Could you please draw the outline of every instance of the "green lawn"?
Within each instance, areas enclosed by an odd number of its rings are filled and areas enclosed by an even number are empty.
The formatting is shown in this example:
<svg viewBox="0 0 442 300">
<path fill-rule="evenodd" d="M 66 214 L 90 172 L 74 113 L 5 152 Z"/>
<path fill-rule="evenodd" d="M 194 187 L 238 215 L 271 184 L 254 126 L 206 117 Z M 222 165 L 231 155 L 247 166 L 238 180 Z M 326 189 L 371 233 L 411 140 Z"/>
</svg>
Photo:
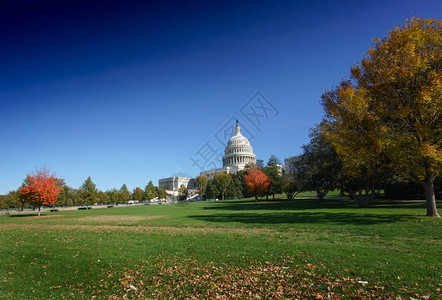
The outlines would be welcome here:
<svg viewBox="0 0 442 300">
<path fill-rule="evenodd" d="M 125 294 L 128 298 L 213 298 L 219 295 L 229 298 L 332 298 L 378 297 L 393 298 L 397 296 L 417 298 L 428 296 L 435 299 L 440 295 L 441 281 L 441 219 L 425 218 L 425 203 L 397 203 L 379 202 L 366 209 L 359 209 L 351 202 L 330 200 L 321 202 L 315 200 L 271 201 L 254 204 L 252 198 L 226 201 L 126 207 L 47 213 L 40 217 L 30 216 L 0 216 L 0 298 L 13 298 L 17 299 L 79 297 L 107 298 L 111 295 L 121 299 Z"/>
</svg>

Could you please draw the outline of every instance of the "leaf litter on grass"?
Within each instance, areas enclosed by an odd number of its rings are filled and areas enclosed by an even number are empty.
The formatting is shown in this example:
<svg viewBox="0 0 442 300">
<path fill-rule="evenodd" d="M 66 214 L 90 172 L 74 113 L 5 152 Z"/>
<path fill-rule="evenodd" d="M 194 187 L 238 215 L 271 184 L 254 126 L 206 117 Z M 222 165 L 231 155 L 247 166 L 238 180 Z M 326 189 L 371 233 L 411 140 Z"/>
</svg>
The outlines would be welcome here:
<svg viewBox="0 0 442 300">
<path fill-rule="evenodd" d="M 165 260 L 138 265 L 136 270 L 132 269 L 127 269 L 111 276 L 119 277 L 115 287 L 109 287 L 115 292 L 107 299 L 119 299 L 123 298 L 136 299 L 340 299 L 344 298 L 357 299 L 395 299 L 397 294 L 386 286 L 382 286 L 359 277 L 352 278 L 343 276 L 338 276 L 325 266 L 308 263 L 299 265 L 299 258 L 287 256 L 279 261 L 263 261 L 253 260 L 241 266 L 230 263 L 203 262 L 193 259 L 181 259 L 176 257 L 172 260 Z M 405 294 L 422 299 L 429 296 L 416 293 L 410 288 Z"/>
</svg>

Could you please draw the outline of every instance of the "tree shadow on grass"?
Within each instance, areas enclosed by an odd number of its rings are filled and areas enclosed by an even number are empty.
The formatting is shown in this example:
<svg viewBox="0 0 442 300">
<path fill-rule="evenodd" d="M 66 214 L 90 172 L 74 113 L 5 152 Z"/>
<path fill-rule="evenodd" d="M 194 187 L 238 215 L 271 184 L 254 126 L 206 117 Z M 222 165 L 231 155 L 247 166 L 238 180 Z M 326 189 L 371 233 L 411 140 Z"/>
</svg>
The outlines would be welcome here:
<svg viewBox="0 0 442 300">
<path fill-rule="evenodd" d="M 11 214 L 7 216 L 13 218 L 20 217 L 27 217 L 38 216 L 38 214 L 36 213 L 30 213 L 26 214 Z M 44 214 L 41 214 L 41 216 L 44 216 Z"/>
<path fill-rule="evenodd" d="M 214 205 L 204 207 L 205 210 L 220 210 L 243 211 L 278 210 L 282 211 L 287 210 L 296 210 L 296 211 L 320 209 L 359 209 L 354 200 L 324 200 L 320 201 L 316 199 L 296 199 L 291 201 L 285 200 L 281 201 L 279 200 L 272 200 L 260 202 L 255 204 L 253 200 L 248 200 L 242 201 L 214 203 Z M 425 209 L 425 203 L 396 203 L 385 201 L 387 202 L 375 202 L 371 203 L 368 209 L 373 209 L 380 208 L 378 209 L 400 208 L 421 209 Z"/>
<path fill-rule="evenodd" d="M 355 225 L 369 225 L 383 223 L 389 223 L 405 221 L 407 218 L 416 216 L 401 215 L 379 214 L 342 213 L 333 212 L 280 212 L 276 213 L 232 213 L 208 215 L 200 215 L 188 216 L 191 218 L 204 221 L 218 223 L 233 223 L 256 224 L 321 224 L 344 225 L 352 224 Z"/>
</svg>

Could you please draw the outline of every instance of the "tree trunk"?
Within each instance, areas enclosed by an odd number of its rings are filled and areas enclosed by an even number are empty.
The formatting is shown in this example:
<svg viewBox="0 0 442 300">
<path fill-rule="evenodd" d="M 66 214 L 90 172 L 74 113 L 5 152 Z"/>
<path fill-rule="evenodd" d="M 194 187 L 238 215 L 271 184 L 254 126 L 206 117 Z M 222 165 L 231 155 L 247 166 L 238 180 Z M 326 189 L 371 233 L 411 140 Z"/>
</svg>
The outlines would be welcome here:
<svg viewBox="0 0 442 300">
<path fill-rule="evenodd" d="M 427 176 L 427 177 L 422 183 L 424 187 L 425 191 L 426 199 L 426 204 L 427 212 L 426 216 L 435 217 L 440 217 L 440 215 L 438 214 L 435 196 L 434 189 L 434 180 L 431 176 Z"/>
<path fill-rule="evenodd" d="M 360 208 L 365 208 L 369 206 L 369 196 L 365 195 L 360 195 L 356 197 L 356 199 L 357 203 Z"/>
<path fill-rule="evenodd" d="M 266 194 L 266 201 L 268 201 L 268 198 L 269 194 Z"/>
<path fill-rule="evenodd" d="M 40 212 L 41 206 L 39 206 L 38 209 L 38 216 L 40 216 Z"/>
<path fill-rule="evenodd" d="M 366 190 L 364 195 L 361 190 L 360 192 L 359 190 L 359 194 L 360 195 L 356 196 L 356 201 L 359 207 L 361 208 L 365 208 L 369 206 L 370 201 L 372 198 L 373 194 L 372 193 L 371 195 L 369 190 Z"/>
<path fill-rule="evenodd" d="M 275 194 L 273 192 L 272 197 L 272 199 L 275 200 Z"/>
<path fill-rule="evenodd" d="M 222 200 L 224 200 L 224 193 L 222 193 Z"/>
<path fill-rule="evenodd" d="M 319 201 L 320 199 L 320 201 L 324 200 L 324 198 L 328 191 L 320 192 L 322 191 L 317 191 L 317 196 Z"/>
<path fill-rule="evenodd" d="M 258 201 L 258 197 L 259 196 L 255 195 L 255 203 L 259 202 Z"/>
<path fill-rule="evenodd" d="M 355 200 L 356 198 L 356 192 L 354 190 L 348 189 L 347 191 L 349 194 L 349 199 L 351 200 Z"/>
</svg>

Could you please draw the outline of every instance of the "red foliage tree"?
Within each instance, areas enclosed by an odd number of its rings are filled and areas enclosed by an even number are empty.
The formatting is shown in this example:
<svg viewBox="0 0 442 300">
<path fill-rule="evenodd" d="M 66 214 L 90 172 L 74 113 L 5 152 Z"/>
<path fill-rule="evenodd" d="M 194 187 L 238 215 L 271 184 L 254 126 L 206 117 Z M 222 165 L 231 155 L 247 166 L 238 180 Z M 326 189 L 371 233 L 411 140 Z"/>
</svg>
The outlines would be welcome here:
<svg viewBox="0 0 442 300">
<path fill-rule="evenodd" d="M 19 190 L 23 199 L 28 203 L 34 206 L 38 207 L 38 216 L 40 216 L 40 212 L 41 206 L 50 206 L 54 204 L 58 196 L 62 189 L 62 187 L 60 184 L 61 180 L 57 179 L 54 174 L 50 174 L 48 169 L 44 168 L 43 169 L 37 170 L 32 175 L 28 174 L 25 183 Z"/>
<path fill-rule="evenodd" d="M 258 169 L 249 169 L 245 175 L 244 176 L 244 183 L 246 187 L 251 194 L 255 196 L 255 202 L 259 201 L 258 200 L 258 196 L 260 196 L 264 195 L 267 191 L 269 186 L 270 180 L 270 178 L 262 171 Z"/>
</svg>

